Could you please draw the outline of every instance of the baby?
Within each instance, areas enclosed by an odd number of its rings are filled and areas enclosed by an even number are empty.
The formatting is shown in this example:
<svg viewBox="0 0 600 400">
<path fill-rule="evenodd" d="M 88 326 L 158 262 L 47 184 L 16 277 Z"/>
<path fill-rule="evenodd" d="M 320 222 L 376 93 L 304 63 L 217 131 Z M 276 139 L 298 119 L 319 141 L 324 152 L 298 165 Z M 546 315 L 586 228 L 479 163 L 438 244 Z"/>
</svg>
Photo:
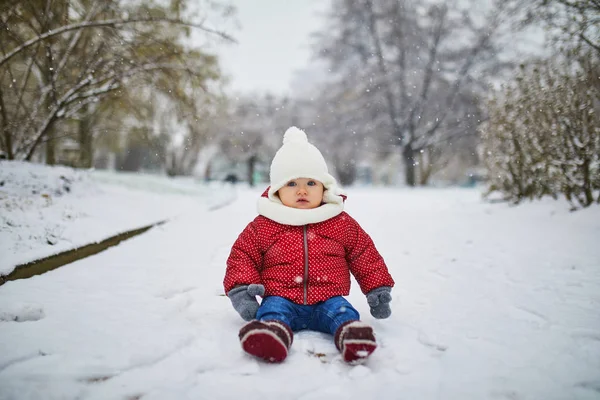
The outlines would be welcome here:
<svg viewBox="0 0 600 400">
<path fill-rule="evenodd" d="M 224 288 L 235 309 L 248 323 L 241 328 L 239 336 L 244 352 L 269 362 L 282 362 L 287 356 L 293 341 L 293 332 L 308 329 L 333 335 L 334 343 L 345 361 L 351 363 L 363 363 L 377 346 L 372 327 L 360 321 L 359 312 L 343 297 L 349 294 L 352 274 L 365 294 L 373 317 L 380 319 L 390 317 L 391 288 L 395 285 L 382 257 L 376 249 L 371 239 L 354 219 L 343 210 L 345 198 L 334 177 L 330 175 L 325 161 L 319 150 L 308 142 L 306 134 L 295 126 L 285 132 L 282 145 L 273 159 L 270 171 L 270 186 L 258 201 L 258 216 L 246 226 L 233 245 L 227 263 Z M 260 306 L 256 298 L 257 294 L 263 298 Z"/>
</svg>

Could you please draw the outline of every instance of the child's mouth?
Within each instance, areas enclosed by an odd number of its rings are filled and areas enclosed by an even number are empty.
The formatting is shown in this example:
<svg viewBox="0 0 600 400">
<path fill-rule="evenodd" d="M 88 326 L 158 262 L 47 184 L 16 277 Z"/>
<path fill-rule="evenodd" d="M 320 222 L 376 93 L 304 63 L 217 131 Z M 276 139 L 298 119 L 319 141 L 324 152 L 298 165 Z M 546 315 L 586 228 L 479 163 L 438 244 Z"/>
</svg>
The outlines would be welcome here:
<svg viewBox="0 0 600 400">
<path fill-rule="evenodd" d="M 306 199 L 300 199 L 296 201 L 299 203 L 306 203 L 310 202 Z"/>
</svg>

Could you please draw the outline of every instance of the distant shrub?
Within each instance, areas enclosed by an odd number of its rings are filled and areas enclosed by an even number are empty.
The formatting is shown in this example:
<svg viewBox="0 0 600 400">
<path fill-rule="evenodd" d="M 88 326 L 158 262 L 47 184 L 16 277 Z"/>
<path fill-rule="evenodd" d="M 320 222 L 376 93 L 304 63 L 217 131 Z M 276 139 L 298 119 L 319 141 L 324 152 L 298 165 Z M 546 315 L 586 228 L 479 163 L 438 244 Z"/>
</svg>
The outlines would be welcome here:
<svg viewBox="0 0 600 400">
<path fill-rule="evenodd" d="M 518 203 L 525 199 L 536 199 L 545 196 L 557 197 L 562 194 L 576 208 L 589 206 L 600 201 L 600 63 L 592 53 L 573 59 L 568 57 L 550 59 L 531 65 L 523 65 L 514 82 L 505 86 L 488 104 L 489 120 L 481 127 L 482 140 L 481 155 L 488 172 L 488 193 L 500 192 L 506 200 Z"/>
</svg>

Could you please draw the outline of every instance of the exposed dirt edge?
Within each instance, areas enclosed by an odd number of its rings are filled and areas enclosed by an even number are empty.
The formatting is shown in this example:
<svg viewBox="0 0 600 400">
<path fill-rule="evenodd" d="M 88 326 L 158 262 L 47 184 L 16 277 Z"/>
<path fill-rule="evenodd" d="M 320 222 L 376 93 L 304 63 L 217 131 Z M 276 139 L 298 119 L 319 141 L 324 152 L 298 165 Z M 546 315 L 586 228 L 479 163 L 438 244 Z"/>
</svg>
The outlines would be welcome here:
<svg viewBox="0 0 600 400">
<path fill-rule="evenodd" d="M 25 279 L 48 272 L 65 265 L 101 252 L 126 240 L 141 234 L 156 226 L 163 224 L 168 221 L 164 220 L 156 223 L 115 235 L 97 243 L 93 243 L 74 249 L 70 250 L 17 266 L 12 272 L 4 276 L 0 275 L 0 286 L 9 281 L 21 279 Z"/>
</svg>

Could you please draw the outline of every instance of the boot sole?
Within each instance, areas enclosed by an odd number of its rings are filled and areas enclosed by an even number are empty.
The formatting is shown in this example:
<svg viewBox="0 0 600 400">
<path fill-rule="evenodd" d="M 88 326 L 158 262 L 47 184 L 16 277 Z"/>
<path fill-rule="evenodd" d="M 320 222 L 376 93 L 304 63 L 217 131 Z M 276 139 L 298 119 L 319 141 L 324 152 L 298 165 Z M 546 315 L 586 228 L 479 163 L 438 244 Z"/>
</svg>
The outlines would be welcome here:
<svg viewBox="0 0 600 400">
<path fill-rule="evenodd" d="M 345 362 L 352 364 L 361 364 L 365 362 L 370 355 L 374 352 L 378 345 L 374 342 L 369 340 L 347 340 L 343 342 L 343 347 L 342 356 Z"/>
<path fill-rule="evenodd" d="M 251 355 L 270 363 L 281 363 L 287 356 L 287 349 L 283 342 L 273 332 L 266 330 L 254 330 L 247 333 L 241 340 L 242 347 L 245 352 Z"/>
</svg>

